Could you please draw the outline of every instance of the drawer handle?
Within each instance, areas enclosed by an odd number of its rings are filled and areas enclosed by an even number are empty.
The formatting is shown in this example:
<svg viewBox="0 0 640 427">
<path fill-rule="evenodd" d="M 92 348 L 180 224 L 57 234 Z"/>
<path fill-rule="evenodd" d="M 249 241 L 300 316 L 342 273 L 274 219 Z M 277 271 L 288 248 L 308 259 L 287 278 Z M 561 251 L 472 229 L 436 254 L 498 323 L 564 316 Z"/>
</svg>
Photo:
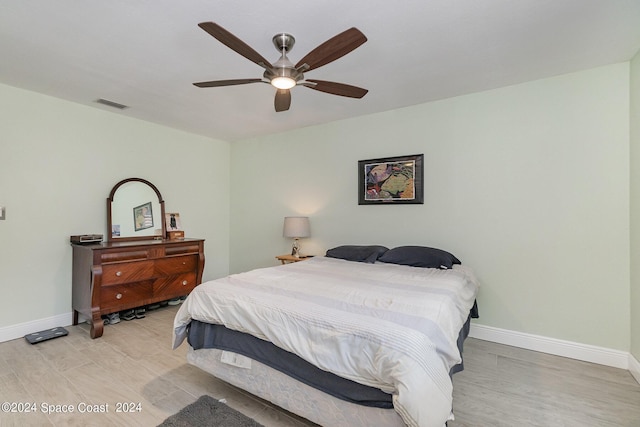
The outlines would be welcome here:
<svg viewBox="0 0 640 427">
<path fill-rule="evenodd" d="M 184 286 L 188 284 L 188 281 L 187 280 L 183 280 L 182 285 Z"/>
<path fill-rule="evenodd" d="M 118 271 L 115 273 L 117 277 L 120 277 L 122 274 L 122 272 L 120 271 Z"/>
<path fill-rule="evenodd" d="M 186 262 L 184 260 L 182 264 L 185 265 L 186 265 Z"/>
<path fill-rule="evenodd" d="M 120 293 L 119 293 L 116 295 L 116 299 L 120 300 L 122 298 L 122 294 Z"/>
</svg>

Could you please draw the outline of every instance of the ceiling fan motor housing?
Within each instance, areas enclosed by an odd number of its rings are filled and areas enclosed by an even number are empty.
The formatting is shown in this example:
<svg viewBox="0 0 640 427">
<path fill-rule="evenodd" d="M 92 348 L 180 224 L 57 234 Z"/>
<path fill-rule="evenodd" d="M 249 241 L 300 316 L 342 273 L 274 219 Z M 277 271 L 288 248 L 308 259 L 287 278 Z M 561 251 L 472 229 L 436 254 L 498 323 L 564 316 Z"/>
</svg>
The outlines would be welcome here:
<svg viewBox="0 0 640 427">
<path fill-rule="evenodd" d="M 278 64 L 282 61 L 277 61 L 272 69 L 265 70 L 263 75 L 269 82 L 278 77 L 293 79 L 296 83 L 304 78 L 304 75 L 293 67 L 290 62 L 287 64 Z"/>
</svg>

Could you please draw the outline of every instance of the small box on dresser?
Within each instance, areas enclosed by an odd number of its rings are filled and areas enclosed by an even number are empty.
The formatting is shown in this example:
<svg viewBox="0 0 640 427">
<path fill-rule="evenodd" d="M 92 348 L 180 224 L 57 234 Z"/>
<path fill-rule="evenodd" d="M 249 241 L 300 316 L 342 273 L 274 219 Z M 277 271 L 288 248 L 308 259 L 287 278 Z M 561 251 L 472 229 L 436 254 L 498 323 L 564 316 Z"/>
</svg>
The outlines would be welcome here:
<svg viewBox="0 0 640 427">
<path fill-rule="evenodd" d="M 126 242 L 112 242 L 93 244 L 72 244 L 73 250 L 72 300 L 73 314 L 73 324 L 77 326 L 80 314 L 89 319 L 91 326 L 91 338 L 97 338 L 103 335 L 103 326 L 102 315 L 143 306 L 187 295 L 196 286 L 201 283 L 204 266 L 204 239 L 181 239 L 179 240 L 149 240 Z"/>
<path fill-rule="evenodd" d="M 184 231 L 167 231 L 167 238 L 170 240 L 182 240 L 185 238 Z"/>
</svg>

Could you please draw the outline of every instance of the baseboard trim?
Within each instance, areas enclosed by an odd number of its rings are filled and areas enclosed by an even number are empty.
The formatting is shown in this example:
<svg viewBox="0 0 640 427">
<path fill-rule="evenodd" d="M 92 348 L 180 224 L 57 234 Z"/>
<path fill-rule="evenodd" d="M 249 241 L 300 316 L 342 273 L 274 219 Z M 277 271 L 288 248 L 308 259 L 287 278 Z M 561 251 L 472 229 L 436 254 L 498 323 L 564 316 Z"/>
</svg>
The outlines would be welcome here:
<svg viewBox="0 0 640 427">
<path fill-rule="evenodd" d="M 591 345 L 562 340 L 536 335 L 502 329 L 473 323 L 470 332 L 469 336 L 475 338 L 526 349 L 599 364 L 623 369 L 630 370 L 630 353 Z"/>
<path fill-rule="evenodd" d="M 68 313 L 31 321 L 23 323 L 0 328 L 0 342 L 8 341 L 23 337 L 28 334 L 60 326 L 68 326 L 72 324 L 72 313 Z"/>
<path fill-rule="evenodd" d="M 640 362 L 631 354 L 629 354 L 629 370 L 638 383 L 640 384 Z"/>
</svg>

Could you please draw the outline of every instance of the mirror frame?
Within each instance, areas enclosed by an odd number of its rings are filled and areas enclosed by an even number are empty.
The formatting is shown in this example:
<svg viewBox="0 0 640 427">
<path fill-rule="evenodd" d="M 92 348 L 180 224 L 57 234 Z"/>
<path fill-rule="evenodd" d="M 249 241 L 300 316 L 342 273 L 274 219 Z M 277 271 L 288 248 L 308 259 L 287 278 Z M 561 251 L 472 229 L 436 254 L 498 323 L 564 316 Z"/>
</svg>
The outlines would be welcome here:
<svg viewBox="0 0 640 427">
<path fill-rule="evenodd" d="M 135 178 L 128 178 L 121 181 L 116 184 L 111 191 L 107 200 L 107 242 L 117 242 L 145 240 L 165 239 L 166 235 L 165 212 L 164 201 L 157 187 L 145 179 L 133 177 Z M 157 195 L 159 204 L 160 204 L 162 233 L 160 235 L 150 236 L 144 236 L 112 237 L 112 206 L 116 191 L 123 185 L 130 182 L 140 182 L 149 186 Z"/>
</svg>

